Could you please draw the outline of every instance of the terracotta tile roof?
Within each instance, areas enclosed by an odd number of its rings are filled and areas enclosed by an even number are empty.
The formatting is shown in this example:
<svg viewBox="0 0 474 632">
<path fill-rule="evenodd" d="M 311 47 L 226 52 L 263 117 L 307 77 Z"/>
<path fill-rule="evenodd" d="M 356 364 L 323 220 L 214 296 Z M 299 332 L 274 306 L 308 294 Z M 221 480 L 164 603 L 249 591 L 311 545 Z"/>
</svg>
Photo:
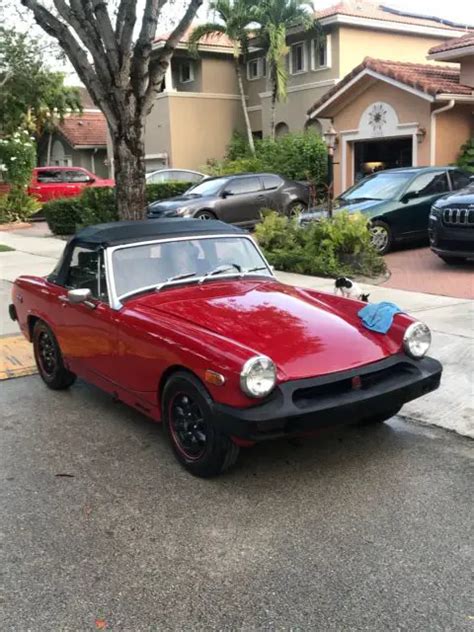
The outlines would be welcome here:
<svg viewBox="0 0 474 632">
<path fill-rule="evenodd" d="M 106 121 L 103 113 L 82 113 L 84 114 L 71 115 L 67 116 L 62 123 L 58 125 L 58 129 L 72 147 L 77 147 L 84 146 L 105 147 L 107 142 Z"/>
<path fill-rule="evenodd" d="M 308 110 L 309 115 L 327 101 L 361 72 L 367 69 L 402 83 L 424 93 L 434 96 L 445 93 L 462 96 L 474 96 L 473 90 L 470 86 L 459 84 L 460 74 L 459 70 L 451 67 L 431 64 L 418 64 L 383 60 L 366 57 L 361 64 L 357 66 Z"/>
<path fill-rule="evenodd" d="M 433 47 L 429 49 L 429 55 L 433 54 L 440 53 L 463 48 L 466 47 L 474 46 L 474 33 L 468 33 L 463 36 L 458 38 L 454 38 L 450 39 L 443 43 Z"/>
<path fill-rule="evenodd" d="M 458 29 L 462 26 L 454 26 L 453 24 L 444 22 L 440 19 L 420 16 L 399 12 L 392 12 L 389 7 L 383 5 L 376 2 L 372 2 L 365 0 L 344 0 L 329 7 L 316 11 L 315 16 L 319 19 L 325 18 L 337 15 L 343 15 L 347 16 L 381 20 L 422 26 L 443 28 L 448 29 Z"/>
<path fill-rule="evenodd" d="M 224 34 L 218 33 L 214 33 L 202 38 L 201 45 L 210 46 L 221 47 L 225 47 L 232 48 L 233 45 L 230 39 Z M 192 31 L 197 25 L 191 26 L 183 36 L 180 41 L 181 44 L 186 44 L 189 40 L 190 35 Z M 155 38 L 155 43 L 166 42 L 171 33 L 166 33 L 160 35 Z"/>
</svg>

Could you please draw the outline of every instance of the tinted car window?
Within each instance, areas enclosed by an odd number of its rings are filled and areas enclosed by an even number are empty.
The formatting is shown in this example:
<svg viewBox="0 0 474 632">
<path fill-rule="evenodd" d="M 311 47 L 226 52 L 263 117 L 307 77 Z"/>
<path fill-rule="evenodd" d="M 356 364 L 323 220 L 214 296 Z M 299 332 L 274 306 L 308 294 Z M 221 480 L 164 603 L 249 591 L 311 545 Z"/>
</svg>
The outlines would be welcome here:
<svg viewBox="0 0 474 632">
<path fill-rule="evenodd" d="M 69 171 L 63 171 L 63 182 L 74 183 L 89 182 L 91 178 L 88 174 L 82 171 L 76 170 Z"/>
<path fill-rule="evenodd" d="M 214 178 L 216 179 L 205 180 L 201 182 L 192 188 L 187 191 L 187 194 L 200 195 L 204 196 L 211 195 L 216 195 L 228 180 L 227 178 Z"/>
<path fill-rule="evenodd" d="M 262 180 L 263 180 L 264 188 L 267 190 L 275 189 L 279 187 L 281 185 L 282 181 L 280 177 L 275 175 L 265 175 L 261 176 Z"/>
<path fill-rule="evenodd" d="M 471 183 L 469 176 L 468 176 L 462 172 L 458 171 L 451 171 L 450 174 L 453 189 L 456 190 L 466 187 Z"/>
<path fill-rule="evenodd" d="M 106 301 L 107 293 L 105 275 L 105 270 L 103 258 L 99 252 L 80 247 L 76 247 L 73 252 L 69 268 L 66 279 L 66 286 L 70 289 L 90 289 L 94 297 Z"/>
<path fill-rule="evenodd" d="M 49 170 L 41 170 L 37 172 L 37 181 L 43 183 L 58 183 L 62 181 L 62 177 L 61 170 L 47 169 Z"/>
<path fill-rule="evenodd" d="M 449 190 L 449 187 L 446 172 L 430 172 L 419 175 L 409 186 L 406 192 L 416 192 L 418 197 L 422 197 L 445 192 Z"/>
<path fill-rule="evenodd" d="M 364 179 L 354 186 L 343 193 L 339 198 L 342 202 L 352 200 L 372 199 L 379 200 L 386 200 L 393 199 L 403 190 L 403 186 L 409 181 L 410 175 L 406 173 L 387 173 L 381 172 Z"/>
<path fill-rule="evenodd" d="M 257 191 L 261 190 L 261 186 L 259 178 L 255 177 L 247 177 L 243 178 L 237 178 L 230 181 L 226 187 L 226 191 L 234 195 L 257 192 Z"/>
</svg>

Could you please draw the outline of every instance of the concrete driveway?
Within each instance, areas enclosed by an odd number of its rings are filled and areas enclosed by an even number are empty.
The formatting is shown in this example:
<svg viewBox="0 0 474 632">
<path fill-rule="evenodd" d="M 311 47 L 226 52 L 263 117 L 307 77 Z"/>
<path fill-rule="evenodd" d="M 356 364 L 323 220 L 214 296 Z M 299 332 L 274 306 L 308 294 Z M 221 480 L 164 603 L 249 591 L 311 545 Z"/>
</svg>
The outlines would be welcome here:
<svg viewBox="0 0 474 632">
<path fill-rule="evenodd" d="M 36 375 L 2 382 L 0 490 L 3 537 L 0 630 L 12 632 L 84 631 L 102 629 L 126 631 L 173 630 L 216 630 L 425 631 L 472 630 L 472 548 L 469 544 L 469 526 L 473 522 L 472 442 L 456 435 L 395 420 L 379 427 L 337 430 L 303 444 L 271 443 L 246 451 L 236 469 L 211 482 L 193 478 L 176 464 L 159 426 L 81 382 L 67 392 L 49 392 Z"/>
</svg>

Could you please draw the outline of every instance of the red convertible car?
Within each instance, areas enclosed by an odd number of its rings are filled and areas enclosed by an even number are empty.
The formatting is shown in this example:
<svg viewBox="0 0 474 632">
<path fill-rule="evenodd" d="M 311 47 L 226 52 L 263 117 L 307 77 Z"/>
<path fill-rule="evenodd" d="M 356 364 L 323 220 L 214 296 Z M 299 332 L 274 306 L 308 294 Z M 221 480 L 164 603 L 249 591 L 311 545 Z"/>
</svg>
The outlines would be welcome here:
<svg viewBox="0 0 474 632">
<path fill-rule="evenodd" d="M 22 332 L 33 344 L 38 370 L 47 387 L 65 390 L 80 376 L 157 421 L 163 421 L 175 456 L 193 474 L 205 477 L 219 474 L 237 460 L 239 448 L 263 440 L 315 431 L 322 426 L 344 423 L 381 422 L 395 415 L 403 404 L 439 387 L 442 365 L 425 355 L 431 342 L 428 327 L 401 313 L 396 315 L 388 335 L 377 334 L 364 328 L 357 314 L 363 302 L 279 283 L 251 236 L 238 228 L 216 221 L 170 219 L 106 224 L 84 228 L 69 241 L 55 270 L 46 278 L 22 275 L 14 284 L 10 316 L 19 323 Z"/>
</svg>

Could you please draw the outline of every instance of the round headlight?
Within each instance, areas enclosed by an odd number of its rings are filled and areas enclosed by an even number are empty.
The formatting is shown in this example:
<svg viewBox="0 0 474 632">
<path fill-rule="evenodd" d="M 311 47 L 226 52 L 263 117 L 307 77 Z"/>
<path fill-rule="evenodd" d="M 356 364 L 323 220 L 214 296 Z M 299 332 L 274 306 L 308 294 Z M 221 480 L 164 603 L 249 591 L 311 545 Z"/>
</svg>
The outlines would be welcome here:
<svg viewBox="0 0 474 632">
<path fill-rule="evenodd" d="M 276 369 L 272 360 L 265 356 L 255 356 L 247 361 L 244 365 L 240 375 L 240 383 L 242 391 L 248 396 L 258 398 L 268 395 L 274 387 L 276 382 Z"/>
<path fill-rule="evenodd" d="M 410 325 L 405 332 L 403 342 L 406 353 L 412 357 L 418 359 L 423 357 L 427 352 L 431 344 L 431 332 L 427 325 L 421 322 L 415 322 Z"/>
</svg>

